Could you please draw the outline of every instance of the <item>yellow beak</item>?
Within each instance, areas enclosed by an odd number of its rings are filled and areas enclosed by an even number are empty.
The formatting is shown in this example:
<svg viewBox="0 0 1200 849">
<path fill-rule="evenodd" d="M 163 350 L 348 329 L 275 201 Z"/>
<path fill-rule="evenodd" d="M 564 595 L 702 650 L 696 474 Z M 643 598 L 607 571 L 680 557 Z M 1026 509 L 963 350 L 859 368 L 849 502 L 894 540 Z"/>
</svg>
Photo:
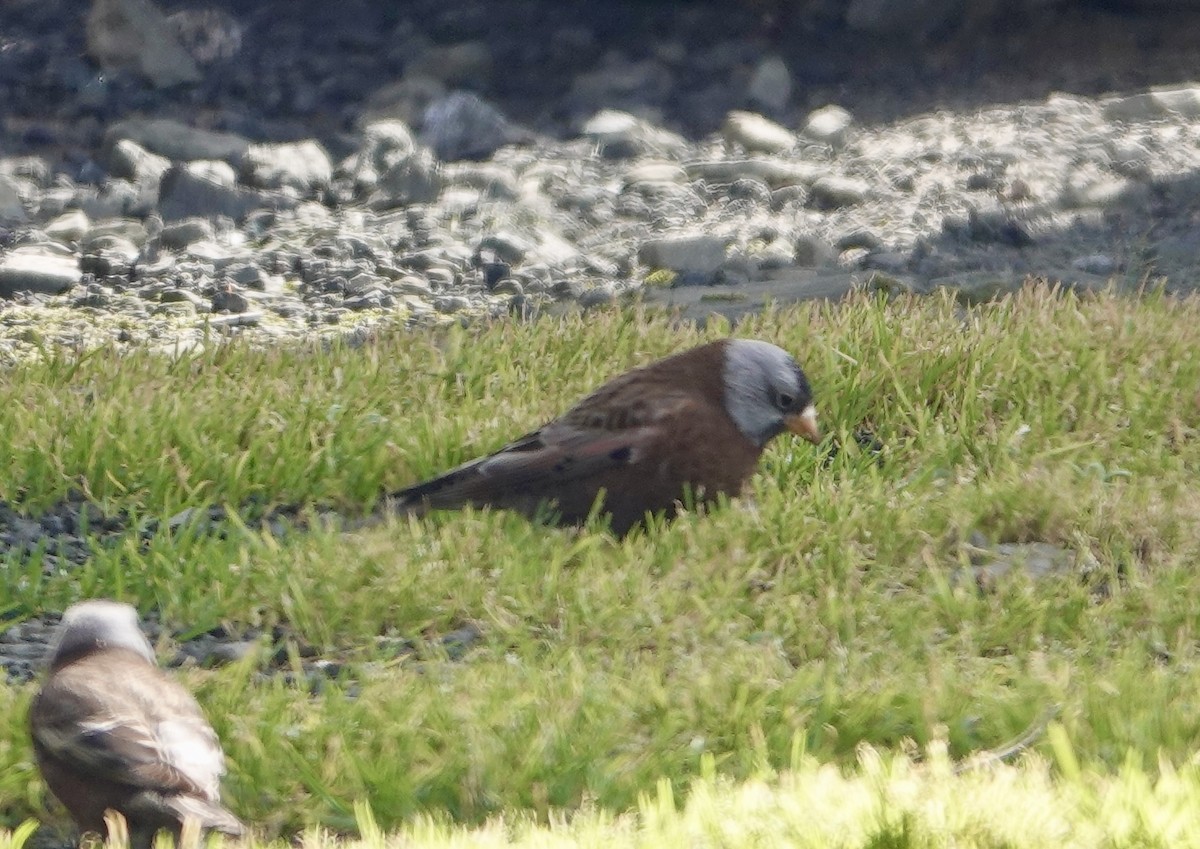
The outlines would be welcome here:
<svg viewBox="0 0 1200 849">
<path fill-rule="evenodd" d="M 804 438 L 814 444 L 820 443 L 821 433 L 817 421 L 816 411 L 814 405 L 809 405 L 800 413 L 785 417 L 785 425 L 789 431 Z"/>
</svg>

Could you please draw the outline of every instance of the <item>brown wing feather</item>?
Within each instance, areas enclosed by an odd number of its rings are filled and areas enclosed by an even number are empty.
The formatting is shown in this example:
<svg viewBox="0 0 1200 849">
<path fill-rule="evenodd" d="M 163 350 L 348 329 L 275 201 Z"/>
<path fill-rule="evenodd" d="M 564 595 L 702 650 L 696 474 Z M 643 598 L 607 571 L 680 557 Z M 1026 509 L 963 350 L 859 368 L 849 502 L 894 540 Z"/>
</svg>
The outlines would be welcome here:
<svg viewBox="0 0 1200 849">
<path fill-rule="evenodd" d="M 431 480 L 393 494 L 402 509 L 417 503 L 436 509 L 458 507 L 466 504 L 508 506 L 510 501 L 544 497 L 551 490 L 566 483 L 579 481 L 635 463 L 663 438 L 674 418 L 688 416 L 696 404 L 693 398 L 680 394 L 641 403 L 633 410 L 615 413 L 602 407 L 575 407 L 569 414 L 513 442 L 493 454 L 459 466 Z"/>
<path fill-rule="evenodd" d="M 113 657 L 119 652 L 106 652 L 69 665 L 51 678 L 37 698 L 31 716 L 34 739 L 47 753 L 67 766 L 100 779 L 170 794 L 189 794 L 215 800 L 224 764 L 218 740 L 191 694 L 142 659 Z"/>
</svg>

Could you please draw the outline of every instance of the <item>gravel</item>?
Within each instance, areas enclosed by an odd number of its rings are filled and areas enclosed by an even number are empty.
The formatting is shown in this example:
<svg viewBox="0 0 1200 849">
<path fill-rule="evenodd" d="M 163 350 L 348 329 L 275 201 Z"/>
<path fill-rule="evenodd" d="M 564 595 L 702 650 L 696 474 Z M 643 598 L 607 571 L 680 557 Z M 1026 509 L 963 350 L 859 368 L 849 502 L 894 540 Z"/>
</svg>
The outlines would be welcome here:
<svg viewBox="0 0 1200 849">
<path fill-rule="evenodd" d="M 511 0 L 418 0 L 405 4 L 287 2 L 233 3 L 89 17 L 86 0 L 9 0 L 0 47 L 0 366 L 55 347 L 142 346 L 169 354 L 238 337 L 266 345 L 306 338 L 357 338 L 378 323 L 415 327 L 608 308 L 638 299 L 671 305 L 693 320 L 718 311 L 734 318 L 766 302 L 841 297 L 856 287 L 923 293 L 948 287 L 968 303 L 994 297 L 1037 275 L 1081 289 L 1134 289 L 1149 281 L 1190 292 L 1198 276 L 1200 196 L 1200 86 L 1175 73 L 1200 61 L 1196 10 L 1082 9 L 1083 4 L 1039 3 L 1035 21 L 983 40 L 955 4 L 939 4 L 941 38 L 927 41 L 899 2 L 805 4 L 789 18 L 773 4 L 560 4 Z M 38 556 L 44 569 L 67 570 L 113 539 L 146 532 L 72 497 L 36 517 L 0 503 L 0 553 L 16 562 Z M 28 650 L 46 616 L 0 633 L 0 662 L 17 680 L 28 674 Z M 238 657 L 246 635 L 214 636 L 220 657 Z M 134 31 L 157 33 L 153 52 L 129 51 Z M 889 47 L 869 35 L 883 26 L 907 34 Z"/>
</svg>

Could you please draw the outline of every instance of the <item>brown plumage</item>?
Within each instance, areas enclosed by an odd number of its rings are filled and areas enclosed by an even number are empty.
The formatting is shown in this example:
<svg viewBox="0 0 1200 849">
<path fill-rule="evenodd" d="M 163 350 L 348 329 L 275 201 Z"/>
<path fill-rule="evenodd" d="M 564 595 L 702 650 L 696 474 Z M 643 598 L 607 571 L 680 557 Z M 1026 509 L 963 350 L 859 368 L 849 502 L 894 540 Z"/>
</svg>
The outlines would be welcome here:
<svg viewBox="0 0 1200 849">
<path fill-rule="evenodd" d="M 600 494 L 613 531 L 621 536 L 643 521 L 647 513 L 673 515 L 690 494 L 698 503 L 739 494 L 769 440 L 788 429 L 816 443 L 819 439 L 809 382 L 797 364 L 784 350 L 763 341 L 730 339 L 709 343 L 615 377 L 557 419 L 488 456 L 467 463 L 433 479 L 395 492 L 387 498 L 387 509 L 419 515 L 430 509 L 452 509 L 470 505 L 512 509 L 527 516 L 548 515 L 559 524 L 578 524 L 588 517 Z"/>
<path fill-rule="evenodd" d="M 104 815 L 110 808 L 126 817 L 133 848 L 149 849 L 158 830 L 167 829 L 178 838 L 185 818 L 193 818 L 202 829 L 214 829 L 236 837 L 246 831 L 240 821 L 220 804 L 219 781 L 225 767 L 220 743 L 193 696 L 156 666 L 151 647 L 138 626 L 137 613 L 131 606 L 100 599 L 77 604 L 67 610 L 49 652 L 49 673 L 30 708 L 30 725 L 37 763 L 50 790 L 63 803 L 81 830 L 106 834 Z"/>
</svg>

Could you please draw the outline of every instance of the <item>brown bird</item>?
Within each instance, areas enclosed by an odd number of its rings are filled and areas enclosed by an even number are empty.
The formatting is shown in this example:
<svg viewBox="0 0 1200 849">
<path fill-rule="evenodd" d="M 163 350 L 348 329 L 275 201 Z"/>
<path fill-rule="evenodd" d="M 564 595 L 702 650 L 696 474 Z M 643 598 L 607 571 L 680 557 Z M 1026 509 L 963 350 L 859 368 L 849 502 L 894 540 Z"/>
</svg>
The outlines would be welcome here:
<svg viewBox="0 0 1200 849">
<path fill-rule="evenodd" d="M 185 818 L 193 820 L 203 829 L 214 829 L 235 837 L 246 832 L 242 823 L 220 804 L 219 781 L 224 771 L 224 756 L 217 737 L 191 694 L 160 670 L 133 607 L 103 599 L 78 603 L 66 611 L 48 653 L 50 672 L 30 708 L 30 724 L 37 764 L 50 790 L 63 803 L 81 830 L 107 834 L 103 816 L 109 809 L 125 816 L 133 849 L 149 849 L 158 830 L 169 829 L 178 841 Z"/>
<path fill-rule="evenodd" d="M 471 461 L 430 480 L 392 493 L 385 501 L 385 509 L 420 515 L 431 509 L 451 509 L 471 505 L 512 509 L 530 517 L 547 514 L 562 526 L 585 521 L 602 493 L 602 514 L 609 516 L 612 532 L 623 536 L 652 512 L 673 516 L 690 494 L 698 502 L 711 502 L 720 495 L 737 496 L 769 441 L 787 429 L 815 443 L 820 437 L 808 379 L 790 355 L 775 345 L 755 340 L 726 338 L 682 352 L 613 378 L 560 417 L 488 456 Z"/>
</svg>

